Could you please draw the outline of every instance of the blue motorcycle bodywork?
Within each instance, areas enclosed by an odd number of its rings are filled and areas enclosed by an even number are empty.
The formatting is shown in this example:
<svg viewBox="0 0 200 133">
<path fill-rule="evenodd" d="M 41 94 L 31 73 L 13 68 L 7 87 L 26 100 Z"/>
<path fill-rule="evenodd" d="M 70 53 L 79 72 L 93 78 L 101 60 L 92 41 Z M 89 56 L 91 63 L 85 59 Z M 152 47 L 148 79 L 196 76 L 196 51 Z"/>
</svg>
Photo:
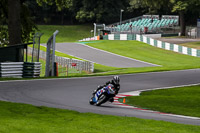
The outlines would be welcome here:
<svg viewBox="0 0 200 133">
<path fill-rule="evenodd" d="M 94 95 L 94 97 L 92 99 L 93 102 L 96 103 L 101 95 L 101 94 L 106 93 L 108 94 L 106 95 L 114 95 L 115 91 L 114 91 L 112 86 L 114 85 L 111 86 L 110 84 L 108 85 L 105 87 L 104 87 L 96 92 Z"/>
</svg>

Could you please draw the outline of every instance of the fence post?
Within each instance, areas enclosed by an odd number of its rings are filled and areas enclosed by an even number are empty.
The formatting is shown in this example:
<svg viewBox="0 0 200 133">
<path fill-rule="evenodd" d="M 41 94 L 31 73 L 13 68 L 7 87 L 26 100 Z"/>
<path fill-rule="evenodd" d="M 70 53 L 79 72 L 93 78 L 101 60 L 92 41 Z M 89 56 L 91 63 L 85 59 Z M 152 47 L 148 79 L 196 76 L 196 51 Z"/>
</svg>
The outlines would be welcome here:
<svg viewBox="0 0 200 133">
<path fill-rule="evenodd" d="M 46 62 L 46 68 L 45 75 L 46 77 L 50 76 L 54 76 L 55 74 L 54 75 L 54 70 L 55 54 L 55 49 L 56 35 L 57 35 L 59 31 L 57 29 L 49 39 L 47 43 L 47 47 Z"/>
</svg>

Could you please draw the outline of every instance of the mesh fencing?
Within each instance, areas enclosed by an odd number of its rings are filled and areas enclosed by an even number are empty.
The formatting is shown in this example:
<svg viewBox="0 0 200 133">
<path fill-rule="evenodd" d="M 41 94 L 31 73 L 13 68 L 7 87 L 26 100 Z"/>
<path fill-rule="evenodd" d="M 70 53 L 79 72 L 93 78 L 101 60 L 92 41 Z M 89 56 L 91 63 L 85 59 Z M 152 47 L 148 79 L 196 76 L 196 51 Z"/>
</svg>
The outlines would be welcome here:
<svg viewBox="0 0 200 133">
<path fill-rule="evenodd" d="M 91 73 L 94 72 L 94 63 L 89 61 L 82 61 L 82 60 L 66 58 L 66 57 L 55 56 L 55 62 L 59 63 L 58 64 L 58 70 L 59 76 L 68 76 L 69 74 L 76 73 L 82 73 L 83 71 L 87 73 Z M 41 50 L 40 50 L 39 54 L 39 58 L 45 61 L 46 59 L 46 52 L 45 52 Z M 33 54 L 31 52 L 33 48 L 32 47 L 28 47 L 28 53 L 29 55 Z"/>
</svg>

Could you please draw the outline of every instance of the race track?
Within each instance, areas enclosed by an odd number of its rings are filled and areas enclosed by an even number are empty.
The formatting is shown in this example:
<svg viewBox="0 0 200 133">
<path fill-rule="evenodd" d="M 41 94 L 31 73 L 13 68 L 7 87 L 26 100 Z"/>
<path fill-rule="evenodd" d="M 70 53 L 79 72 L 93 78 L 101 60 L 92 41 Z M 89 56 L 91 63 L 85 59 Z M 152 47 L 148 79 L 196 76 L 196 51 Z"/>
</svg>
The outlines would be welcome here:
<svg viewBox="0 0 200 133">
<path fill-rule="evenodd" d="M 91 96 L 91 92 L 99 85 L 104 83 L 112 78 L 112 76 L 106 76 L 104 77 L 93 77 L 83 78 L 61 79 L 56 79 L 21 81 L 0 81 L 0 100 L 31 104 L 39 106 L 44 106 L 60 108 L 75 110 L 81 112 L 90 112 L 102 114 L 107 114 L 123 116 L 128 116 L 149 119 L 169 121 L 171 122 L 189 124 L 196 125 L 200 125 L 200 119 L 196 119 L 186 118 L 154 113 L 143 111 L 114 106 L 110 103 L 106 103 L 106 104 L 99 107 L 90 105 L 88 102 Z M 132 91 L 137 90 L 145 90 L 155 88 L 175 86 L 183 85 L 194 84 L 200 83 L 200 69 L 196 69 L 192 70 L 188 70 L 165 72 L 161 72 L 147 73 L 137 74 L 121 75 L 121 88 L 120 93 Z"/>
<path fill-rule="evenodd" d="M 138 60 L 122 56 L 107 52 L 102 50 L 87 46 L 87 45 L 76 43 L 56 43 L 56 50 L 60 51 L 60 52 L 64 53 L 80 58 L 94 62 L 100 64 L 107 66 L 122 68 L 135 67 L 147 67 L 160 66 L 155 64 L 154 64 Z"/>
</svg>

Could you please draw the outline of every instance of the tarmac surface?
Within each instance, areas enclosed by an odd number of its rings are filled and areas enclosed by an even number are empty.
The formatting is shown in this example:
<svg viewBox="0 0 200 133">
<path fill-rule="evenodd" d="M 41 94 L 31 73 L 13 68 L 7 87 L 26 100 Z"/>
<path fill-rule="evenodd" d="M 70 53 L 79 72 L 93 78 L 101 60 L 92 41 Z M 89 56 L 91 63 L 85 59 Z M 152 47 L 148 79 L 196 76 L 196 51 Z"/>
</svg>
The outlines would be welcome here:
<svg viewBox="0 0 200 133">
<path fill-rule="evenodd" d="M 135 67 L 149 67 L 158 66 L 158 65 L 134 59 L 118 55 L 105 51 L 91 47 L 88 46 L 83 44 L 75 43 L 56 43 L 56 50 L 66 54 L 74 56 L 80 58 L 90 61 L 107 66 L 122 68 Z"/>
<path fill-rule="evenodd" d="M 135 117 L 147 119 L 161 120 L 166 121 L 178 123 L 188 124 L 195 125 L 200 125 L 200 118 L 193 119 L 186 117 L 182 117 L 160 114 L 137 110 L 114 106 L 112 103 L 106 103 L 99 107 L 90 105 L 88 100 L 92 97 L 92 92 L 98 85 L 102 85 L 107 81 L 112 79 L 112 76 L 104 76 L 102 77 L 73 78 L 67 79 L 55 79 L 37 80 L 15 81 L 0 81 L 0 100 L 15 102 L 20 103 L 25 103 L 34 105 L 39 106 L 46 106 L 50 107 L 66 109 L 75 110 L 81 112 L 91 112 L 101 114 L 105 114 L 123 116 Z M 164 72 L 157 72 L 136 74 L 120 75 L 121 83 L 121 88 L 120 93 L 141 90 L 146 90 L 150 89 L 183 85 L 196 84 L 200 83 L 200 69 L 195 69 L 191 70 L 187 70 Z"/>
</svg>

